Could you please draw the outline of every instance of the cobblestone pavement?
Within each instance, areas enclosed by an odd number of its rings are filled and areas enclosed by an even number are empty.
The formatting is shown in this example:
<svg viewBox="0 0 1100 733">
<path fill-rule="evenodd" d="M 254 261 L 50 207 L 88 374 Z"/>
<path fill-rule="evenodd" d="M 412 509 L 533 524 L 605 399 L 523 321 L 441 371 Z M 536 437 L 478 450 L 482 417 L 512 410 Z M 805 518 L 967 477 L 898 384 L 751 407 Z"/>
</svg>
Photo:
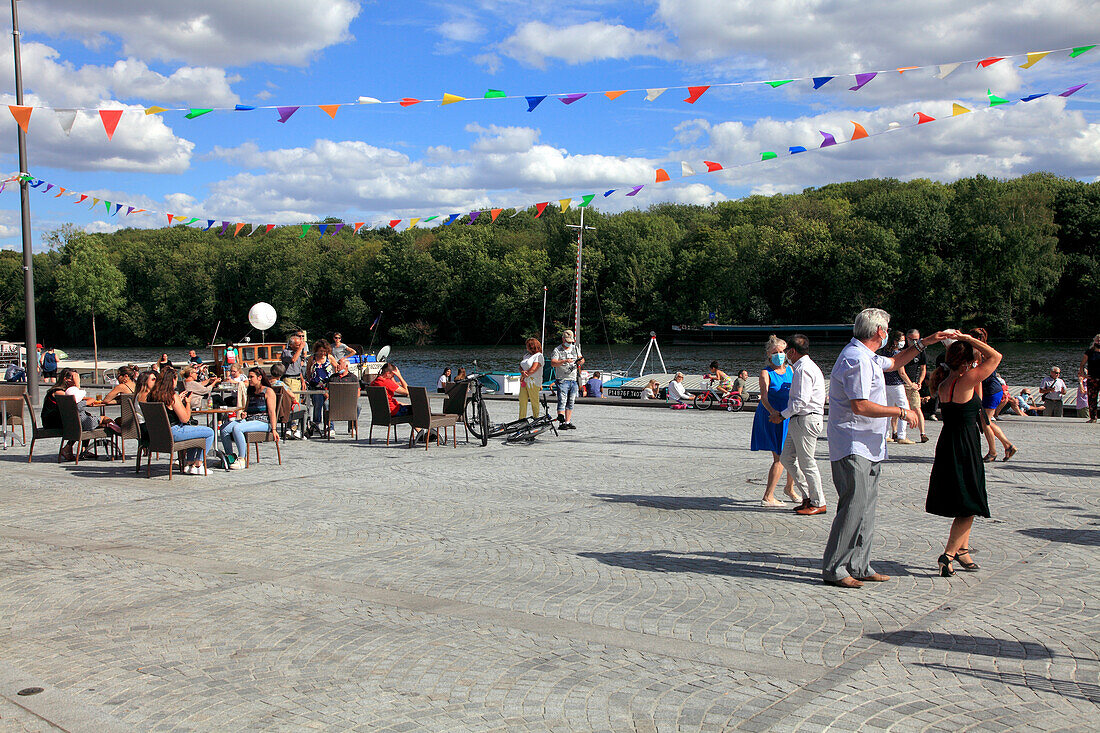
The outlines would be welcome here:
<svg viewBox="0 0 1100 733">
<path fill-rule="evenodd" d="M 437 730 L 561 730 L 1095 730 L 1100 714 L 1100 583 L 1100 427 L 1074 420 L 1008 419 L 1001 424 L 1021 449 L 1013 461 L 988 467 L 992 520 L 979 520 L 972 538 L 982 570 L 941 579 L 934 564 L 947 534 L 947 521 L 922 512 L 933 445 L 894 446 L 882 480 L 874 558 L 894 580 L 850 592 L 821 585 L 818 566 L 832 516 L 803 517 L 758 506 L 769 458 L 747 451 L 752 414 L 583 406 L 576 412 L 579 429 L 523 447 L 492 443 L 415 449 L 347 439 L 285 444 L 280 468 L 269 445 L 251 470 L 167 480 L 163 461 L 151 480 L 108 462 L 53 464 L 50 440 L 30 467 L 23 448 L 0 454 L 0 730 Z M 16 695 L 30 685 L 45 688 L 39 695 Z"/>
</svg>

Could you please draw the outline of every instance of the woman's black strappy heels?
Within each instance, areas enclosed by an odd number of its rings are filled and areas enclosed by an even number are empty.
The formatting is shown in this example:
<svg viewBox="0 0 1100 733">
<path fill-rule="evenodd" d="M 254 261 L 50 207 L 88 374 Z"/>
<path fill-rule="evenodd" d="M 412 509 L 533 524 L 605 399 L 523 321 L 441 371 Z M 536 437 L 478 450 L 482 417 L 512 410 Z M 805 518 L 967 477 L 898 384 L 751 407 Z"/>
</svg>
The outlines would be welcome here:
<svg viewBox="0 0 1100 733">
<path fill-rule="evenodd" d="M 955 559 L 964 570 L 971 572 L 977 571 L 981 568 L 977 563 L 964 561 L 962 558 L 963 554 L 969 556 L 970 552 L 968 548 L 962 548 L 956 552 Z"/>
<path fill-rule="evenodd" d="M 954 560 L 956 559 L 956 556 L 950 556 L 945 553 L 940 555 L 937 560 L 940 570 L 940 575 L 943 577 L 952 577 L 955 573 L 950 564 Z"/>
</svg>

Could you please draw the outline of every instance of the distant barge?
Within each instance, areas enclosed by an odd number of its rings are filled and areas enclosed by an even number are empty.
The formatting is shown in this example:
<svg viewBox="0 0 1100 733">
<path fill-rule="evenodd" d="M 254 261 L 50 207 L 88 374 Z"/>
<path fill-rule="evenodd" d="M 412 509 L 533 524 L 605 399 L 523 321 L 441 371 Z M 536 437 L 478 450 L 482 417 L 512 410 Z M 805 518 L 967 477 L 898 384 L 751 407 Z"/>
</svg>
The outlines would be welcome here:
<svg viewBox="0 0 1100 733">
<path fill-rule="evenodd" d="M 795 333 L 801 333 L 815 337 L 820 341 L 845 341 L 851 337 L 853 324 L 787 324 L 735 325 L 706 323 L 699 326 L 672 326 L 670 336 L 673 344 L 747 343 L 754 343 L 772 334 L 782 337 Z"/>
</svg>

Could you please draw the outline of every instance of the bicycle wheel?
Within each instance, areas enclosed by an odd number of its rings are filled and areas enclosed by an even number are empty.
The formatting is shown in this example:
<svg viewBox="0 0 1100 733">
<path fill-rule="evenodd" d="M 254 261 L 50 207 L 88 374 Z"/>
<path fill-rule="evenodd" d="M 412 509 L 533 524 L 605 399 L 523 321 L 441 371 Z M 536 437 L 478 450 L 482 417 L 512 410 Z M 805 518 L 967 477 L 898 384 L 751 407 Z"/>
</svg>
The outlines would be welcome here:
<svg viewBox="0 0 1100 733">
<path fill-rule="evenodd" d="M 491 424 L 489 418 L 487 407 L 483 401 L 480 406 L 480 416 L 479 414 L 481 436 L 480 436 L 482 447 L 487 446 L 488 441 L 491 428 Z"/>
<path fill-rule="evenodd" d="M 730 411 L 741 411 L 744 407 L 744 402 L 743 398 L 739 395 L 732 395 L 728 398 L 730 405 Z"/>
<path fill-rule="evenodd" d="M 696 395 L 693 400 L 694 409 L 707 410 L 713 406 L 714 400 L 712 395 L 709 391 L 700 395 Z"/>
<path fill-rule="evenodd" d="M 484 404 L 476 399 L 472 399 L 466 402 L 466 408 L 464 414 L 464 419 L 467 429 L 473 434 L 475 438 L 484 440 L 483 445 L 487 442 L 487 429 L 482 428 L 483 423 L 481 417 L 484 410 Z"/>
</svg>

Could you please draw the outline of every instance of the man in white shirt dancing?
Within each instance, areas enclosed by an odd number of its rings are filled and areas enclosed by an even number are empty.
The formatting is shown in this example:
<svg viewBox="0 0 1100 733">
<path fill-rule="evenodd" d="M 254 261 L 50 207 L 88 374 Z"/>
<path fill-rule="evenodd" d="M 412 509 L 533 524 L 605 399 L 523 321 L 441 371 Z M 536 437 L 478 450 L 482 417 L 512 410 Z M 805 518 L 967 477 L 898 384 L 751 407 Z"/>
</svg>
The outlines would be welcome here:
<svg viewBox="0 0 1100 733">
<path fill-rule="evenodd" d="M 795 512 L 804 516 L 823 514 L 827 511 L 820 473 L 815 457 L 816 443 L 822 430 L 825 398 L 825 388 L 823 375 L 817 364 L 808 356 L 809 340 L 804 334 L 796 334 L 788 339 L 787 358 L 793 370 L 788 406 L 777 416 L 772 418 L 772 422 L 781 423 L 783 419 L 789 419 L 787 437 L 780 458 L 782 464 L 794 481 L 796 487 L 805 498 Z"/>
</svg>

